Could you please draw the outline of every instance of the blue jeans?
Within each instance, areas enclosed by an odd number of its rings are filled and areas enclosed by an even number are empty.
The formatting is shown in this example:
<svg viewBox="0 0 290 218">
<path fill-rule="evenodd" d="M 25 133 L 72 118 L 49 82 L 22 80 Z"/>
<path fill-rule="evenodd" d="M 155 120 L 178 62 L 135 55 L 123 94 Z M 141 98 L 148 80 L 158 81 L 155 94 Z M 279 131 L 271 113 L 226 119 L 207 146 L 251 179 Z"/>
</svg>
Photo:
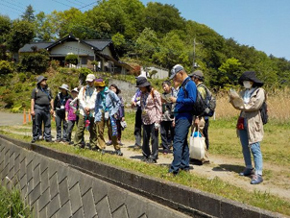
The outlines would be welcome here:
<svg viewBox="0 0 290 218">
<path fill-rule="evenodd" d="M 245 129 L 241 130 L 239 130 L 240 140 L 241 141 L 243 154 L 246 167 L 247 168 L 253 168 L 252 165 L 250 150 L 251 150 L 254 159 L 256 174 L 258 175 L 262 175 L 263 165 L 263 160 L 261 151 L 260 146 L 260 142 L 249 144 L 248 137 L 247 127 L 247 123 L 245 121 L 244 127 L 245 125 Z"/>
<path fill-rule="evenodd" d="M 171 164 L 169 171 L 171 173 L 177 174 L 179 171 L 179 169 L 183 169 L 185 170 L 189 169 L 189 150 L 187 138 L 189 129 L 191 125 L 191 121 L 187 119 L 177 119 L 175 125 L 175 130 L 173 148 L 173 156 L 174 158 Z"/>
</svg>

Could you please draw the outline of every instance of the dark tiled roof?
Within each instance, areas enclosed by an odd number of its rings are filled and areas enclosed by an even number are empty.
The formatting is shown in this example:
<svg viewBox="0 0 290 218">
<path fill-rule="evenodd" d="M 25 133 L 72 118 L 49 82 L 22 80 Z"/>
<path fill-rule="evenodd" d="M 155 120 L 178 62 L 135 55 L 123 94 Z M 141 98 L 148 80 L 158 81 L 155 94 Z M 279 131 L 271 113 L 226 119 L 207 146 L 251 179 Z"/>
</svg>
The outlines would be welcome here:
<svg viewBox="0 0 290 218">
<path fill-rule="evenodd" d="M 44 49 L 50 45 L 54 43 L 52 42 L 38 42 L 40 43 L 35 43 L 25 44 L 23 47 L 19 49 L 19 52 L 23 53 L 24 52 L 32 52 L 34 51 L 30 48 L 35 46 L 36 48 L 37 46 L 37 50 Z"/>
<path fill-rule="evenodd" d="M 92 46 L 98 50 L 101 51 L 112 43 L 112 41 L 110 40 L 101 40 L 90 39 L 86 40 L 81 40 L 88 44 Z"/>
</svg>

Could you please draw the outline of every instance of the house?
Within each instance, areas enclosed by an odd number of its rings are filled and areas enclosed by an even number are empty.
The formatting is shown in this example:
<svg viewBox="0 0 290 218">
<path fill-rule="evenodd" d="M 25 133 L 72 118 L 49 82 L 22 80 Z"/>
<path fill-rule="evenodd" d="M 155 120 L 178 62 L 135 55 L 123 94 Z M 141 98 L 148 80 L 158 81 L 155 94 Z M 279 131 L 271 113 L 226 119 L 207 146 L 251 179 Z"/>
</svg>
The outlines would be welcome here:
<svg viewBox="0 0 290 218">
<path fill-rule="evenodd" d="M 19 55 L 27 54 L 32 53 L 41 49 L 46 49 L 49 53 L 51 60 L 58 60 L 61 66 L 65 66 L 65 57 L 70 53 L 77 55 L 79 60 L 77 67 L 87 67 L 93 70 L 106 72 L 116 73 L 120 73 L 124 74 L 128 71 L 132 69 L 129 65 L 125 63 L 120 61 L 115 51 L 113 43 L 111 40 L 96 39 L 92 39 L 84 40 L 77 38 L 71 34 L 65 37 L 54 42 L 45 42 L 33 43 L 25 44 L 19 51 Z M 98 65 L 93 69 L 95 67 L 90 63 L 93 61 L 97 61 Z"/>
</svg>

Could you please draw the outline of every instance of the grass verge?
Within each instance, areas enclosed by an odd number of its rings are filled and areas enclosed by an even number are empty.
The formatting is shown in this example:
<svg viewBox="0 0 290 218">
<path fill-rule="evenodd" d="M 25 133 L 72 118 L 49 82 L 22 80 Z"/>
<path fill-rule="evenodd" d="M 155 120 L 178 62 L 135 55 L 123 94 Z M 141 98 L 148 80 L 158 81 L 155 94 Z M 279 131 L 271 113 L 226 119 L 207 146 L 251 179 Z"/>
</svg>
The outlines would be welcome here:
<svg viewBox="0 0 290 218">
<path fill-rule="evenodd" d="M 102 155 L 97 152 L 85 149 L 81 149 L 71 146 L 64 146 L 63 144 L 55 143 L 49 143 L 43 142 L 42 145 L 64 152 L 77 155 L 100 161 L 134 171 L 157 178 L 173 182 L 214 194 L 246 204 L 258 207 L 264 209 L 288 215 L 290 215 L 290 202 L 266 192 L 255 191 L 254 193 L 247 191 L 243 188 L 237 187 L 223 181 L 217 177 L 210 179 L 192 174 L 182 172 L 176 177 L 167 177 L 166 174 L 169 167 L 143 163 L 124 158 L 108 155 Z M 22 136 L 10 133 L 2 130 L 1 133 L 23 141 L 29 142 L 31 138 L 27 136 Z"/>
</svg>

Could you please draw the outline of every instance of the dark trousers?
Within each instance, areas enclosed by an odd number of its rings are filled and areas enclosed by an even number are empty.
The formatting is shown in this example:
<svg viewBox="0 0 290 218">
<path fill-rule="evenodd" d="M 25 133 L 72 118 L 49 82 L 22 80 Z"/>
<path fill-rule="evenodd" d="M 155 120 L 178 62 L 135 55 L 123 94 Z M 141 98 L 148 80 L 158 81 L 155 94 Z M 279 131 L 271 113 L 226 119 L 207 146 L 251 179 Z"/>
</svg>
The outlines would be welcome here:
<svg viewBox="0 0 290 218">
<path fill-rule="evenodd" d="M 161 127 L 160 132 L 162 144 L 163 149 L 168 152 L 170 149 L 170 145 L 172 141 L 173 143 L 174 133 L 174 127 L 172 125 L 172 121 L 162 121 L 161 123 Z"/>
<path fill-rule="evenodd" d="M 205 141 L 206 145 L 208 151 L 209 148 L 209 142 L 208 133 L 209 123 L 209 119 L 205 119 L 205 125 L 203 129 L 203 134 L 205 138 Z"/>
<path fill-rule="evenodd" d="M 175 130 L 174 140 L 173 149 L 173 156 L 174 158 L 172 162 L 170 167 L 169 172 L 176 174 L 179 172 L 179 169 L 185 169 L 185 170 L 189 169 L 189 150 L 187 138 L 189 129 L 191 125 L 192 121 L 187 119 L 178 119 L 177 121 L 176 119 Z"/>
<path fill-rule="evenodd" d="M 77 131 L 75 135 L 74 145 L 76 146 L 77 145 L 82 147 L 84 144 L 84 131 L 86 127 L 85 126 L 85 116 L 84 116 L 80 114 L 79 117 L 78 123 L 78 127 Z M 96 125 L 94 121 L 94 117 L 90 117 L 89 134 L 90 132 L 90 145 L 93 149 L 93 147 L 97 147 L 97 129 Z"/>
<path fill-rule="evenodd" d="M 135 126 L 134 131 L 135 141 L 135 145 L 141 146 L 141 137 L 142 125 L 142 121 L 141 114 L 142 116 L 142 111 L 140 107 L 138 107 L 136 112 L 135 119 Z"/>
<path fill-rule="evenodd" d="M 72 141 L 71 140 L 72 131 L 76 122 L 75 120 L 71 121 L 73 120 L 68 120 L 67 123 L 66 139 L 67 143 L 68 142 Z"/>
<path fill-rule="evenodd" d="M 57 134 L 56 139 L 59 140 L 63 139 L 64 141 L 68 140 L 66 139 L 67 137 L 67 133 L 66 135 L 67 129 L 67 121 L 65 120 L 65 116 L 64 112 L 62 112 L 56 111 L 56 115 L 55 119 L 56 123 L 56 130 Z"/>
<path fill-rule="evenodd" d="M 51 138 L 51 119 L 50 110 L 49 106 L 41 106 L 35 105 L 35 109 L 34 107 L 35 112 L 35 116 L 34 120 L 35 126 L 35 131 L 33 131 L 33 138 L 34 140 L 38 140 L 41 136 L 42 130 L 42 123 L 44 123 L 44 137 L 46 140 L 50 140 Z"/>
<path fill-rule="evenodd" d="M 143 140 L 142 151 L 143 155 L 147 158 L 152 158 L 153 160 L 157 160 L 158 158 L 158 146 L 159 142 L 158 137 L 158 130 L 155 130 L 154 123 L 150 125 L 143 125 Z M 150 140 L 151 138 L 152 149 L 152 153 L 150 150 Z"/>
</svg>

